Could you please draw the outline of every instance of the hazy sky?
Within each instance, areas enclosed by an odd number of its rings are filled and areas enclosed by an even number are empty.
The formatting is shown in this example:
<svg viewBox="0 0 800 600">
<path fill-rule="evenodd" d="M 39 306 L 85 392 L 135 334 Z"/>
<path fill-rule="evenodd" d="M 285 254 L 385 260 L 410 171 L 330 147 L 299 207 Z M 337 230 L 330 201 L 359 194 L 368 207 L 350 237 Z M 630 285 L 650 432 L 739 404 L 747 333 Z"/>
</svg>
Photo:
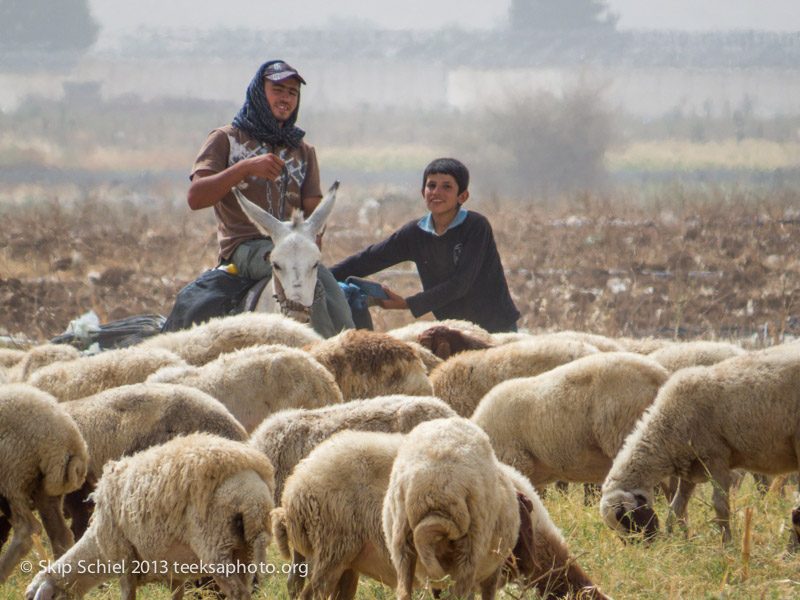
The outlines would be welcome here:
<svg viewBox="0 0 800 600">
<path fill-rule="evenodd" d="M 490 28 L 504 23 L 511 0 L 391 0 L 290 0 L 279 3 L 272 0 L 229 0 L 225 1 L 181 0 L 88 0 L 94 15 L 104 29 L 103 37 L 135 29 L 139 26 L 156 26 L 174 28 L 255 27 L 262 23 L 266 29 L 276 28 L 323 27 L 336 23 L 343 26 L 373 24 L 381 28 L 396 29 L 420 28 L 435 29 L 450 25 L 466 28 Z M 785 31 L 800 31 L 800 1 L 790 0 L 608 0 L 609 7 L 620 16 L 619 25 L 620 29 L 670 29 L 694 31 L 703 30 L 751 29 Z"/>
</svg>

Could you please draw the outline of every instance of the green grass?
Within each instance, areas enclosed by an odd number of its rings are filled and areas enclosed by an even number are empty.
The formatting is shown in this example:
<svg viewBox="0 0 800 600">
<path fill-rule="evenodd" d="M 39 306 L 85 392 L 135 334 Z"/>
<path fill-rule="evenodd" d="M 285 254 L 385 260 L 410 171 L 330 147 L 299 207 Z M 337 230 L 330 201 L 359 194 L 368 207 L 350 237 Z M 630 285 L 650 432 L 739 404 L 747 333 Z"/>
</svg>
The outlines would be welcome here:
<svg viewBox="0 0 800 600">
<path fill-rule="evenodd" d="M 785 600 L 800 597 L 800 557 L 786 552 L 789 513 L 797 498 L 788 486 L 785 496 L 769 493 L 763 497 L 758 493 L 751 478 L 747 477 L 739 490 L 731 493 L 733 543 L 722 544 L 713 520 L 709 485 L 698 486 L 698 495 L 689 504 L 690 524 L 688 530 L 659 535 L 651 544 L 623 543 L 601 520 L 597 505 L 584 506 L 582 486 L 572 485 L 565 496 L 549 488 L 544 501 L 552 519 L 561 529 L 579 563 L 604 591 L 616 600 L 713 600 Z M 285 575 L 275 575 L 260 582 L 254 596 L 255 600 L 288 598 Z M 362 600 L 379 600 L 395 598 L 394 591 L 362 576 L 357 597 Z M 19 600 L 33 575 L 23 575 L 18 570 L 0 590 L 0 600 Z M 745 511 L 752 507 L 752 546 L 749 565 L 743 564 L 741 544 Z M 163 586 L 151 585 L 140 588 L 138 597 L 145 600 L 167 600 L 169 594 Z M 114 583 L 86 595 L 89 600 L 119 598 L 118 585 Z M 523 594 L 515 586 L 509 586 L 497 597 L 535 599 L 533 592 Z M 186 594 L 187 600 L 210 600 L 213 596 L 207 592 L 191 591 Z M 656 507 L 661 523 L 666 521 L 667 506 L 660 497 Z M 272 545 L 268 560 L 277 564 L 284 562 Z M 36 562 L 40 559 L 33 551 L 26 559 Z"/>
</svg>

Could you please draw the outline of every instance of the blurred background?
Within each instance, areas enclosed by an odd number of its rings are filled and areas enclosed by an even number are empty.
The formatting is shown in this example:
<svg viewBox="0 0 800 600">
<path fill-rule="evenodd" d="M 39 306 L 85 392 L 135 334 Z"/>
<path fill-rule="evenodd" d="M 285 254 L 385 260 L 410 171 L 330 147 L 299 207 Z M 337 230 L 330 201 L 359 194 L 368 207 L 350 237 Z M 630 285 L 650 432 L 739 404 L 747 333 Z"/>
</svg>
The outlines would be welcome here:
<svg viewBox="0 0 800 600">
<path fill-rule="evenodd" d="M 473 0 L 408 0 L 404 3 L 307 0 L 288 2 L 237 0 L 225 2 L 139 0 L 1 0 L 0 5 L 0 185 L 78 177 L 171 178 L 185 182 L 194 156 L 211 128 L 230 122 L 243 101 L 246 87 L 261 62 L 278 57 L 287 60 L 306 77 L 299 122 L 320 155 L 324 183 L 340 177 L 344 182 L 418 187 L 418 173 L 433 157 L 445 154 L 461 157 L 473 170 L 473 193 L 554 202 L 563 192 L 675 180 L 783 186 L 796 183 L 800 161 L 800 3 L 787 0 L 679 0 L 667 3 L 651 0 L 504 0 L 490 3 Z"/>
<path fill-rule="evenodd" d="M 63 331 L 69 321 L 92 308 L 104 322 L 150 311 L 168 315 L 178 290 L 217 262 L 213 210 L 190 212 L 185 201 L 191 163 L 211 129 L 231 122 L 259 65 L 282 57 L 306 78 L 298 123 L 318 152 L 324 189 L 337 178 L 342 184 L 323 248 L 323 261 L 330 265 L 380 239 L 425 210 L 420 195 L 422 168 L 435 157 L 450 155 L 462 159 L 472 171 L 468 208 L 487 214 L 493 226 L 513 296 L 523 314 L 518 326 L 529 330 L 580 329 L 613 335 L 752 339 L 759 346 L 800 334 L 800 3 L 788 0 L 505 0 L 407 0 L 403 2 L 205 0 L 0 0 L 0 335 L 22 331 L 46 339 Z M 406 263 L 375 277 L 406 296 L 420 289 L 416 272 Z M 384 330 L 411 320 L 405 311 L 372 311 L 377 328 Z"/>
</svg>

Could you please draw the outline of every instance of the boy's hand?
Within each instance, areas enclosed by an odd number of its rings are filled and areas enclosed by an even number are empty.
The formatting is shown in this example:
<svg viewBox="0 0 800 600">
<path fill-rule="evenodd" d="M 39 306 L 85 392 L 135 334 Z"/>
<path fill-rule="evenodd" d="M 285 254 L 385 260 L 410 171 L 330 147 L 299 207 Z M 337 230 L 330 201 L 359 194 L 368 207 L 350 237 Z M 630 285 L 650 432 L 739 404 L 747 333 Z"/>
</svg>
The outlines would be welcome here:
<svg viewBox="0 0 800 600">
<path fill-rule="evenodd" d="M 378 305 L 385 309 L 407 309 L 408 305 L 403 297 L 398 295 L 387 287 L 382 285 L 381 287 L 389 297 L 389 299 L 375 299 Z"/>
</svg>

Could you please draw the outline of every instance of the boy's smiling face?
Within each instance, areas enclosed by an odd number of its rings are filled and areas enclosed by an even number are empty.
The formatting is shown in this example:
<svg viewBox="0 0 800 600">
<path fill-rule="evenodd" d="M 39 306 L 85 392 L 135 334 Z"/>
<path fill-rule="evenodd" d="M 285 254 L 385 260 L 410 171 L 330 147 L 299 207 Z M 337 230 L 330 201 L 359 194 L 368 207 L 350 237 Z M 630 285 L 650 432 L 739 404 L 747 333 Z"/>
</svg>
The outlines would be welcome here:
<svg viewBox="0 0 800 600">
<path fill-rule="evenodd" d="M 454 177 L 448 174 L 434 174 L 429 175 L 425 183 L 423 195 L 427 207 L 436 221 L 449 219 L 448 223 L 454 218 L 461 206 L 469 197 L 469 193 L 466 189 L 459 195 L 458 190 L 458 185 Z"/>
</svg>

